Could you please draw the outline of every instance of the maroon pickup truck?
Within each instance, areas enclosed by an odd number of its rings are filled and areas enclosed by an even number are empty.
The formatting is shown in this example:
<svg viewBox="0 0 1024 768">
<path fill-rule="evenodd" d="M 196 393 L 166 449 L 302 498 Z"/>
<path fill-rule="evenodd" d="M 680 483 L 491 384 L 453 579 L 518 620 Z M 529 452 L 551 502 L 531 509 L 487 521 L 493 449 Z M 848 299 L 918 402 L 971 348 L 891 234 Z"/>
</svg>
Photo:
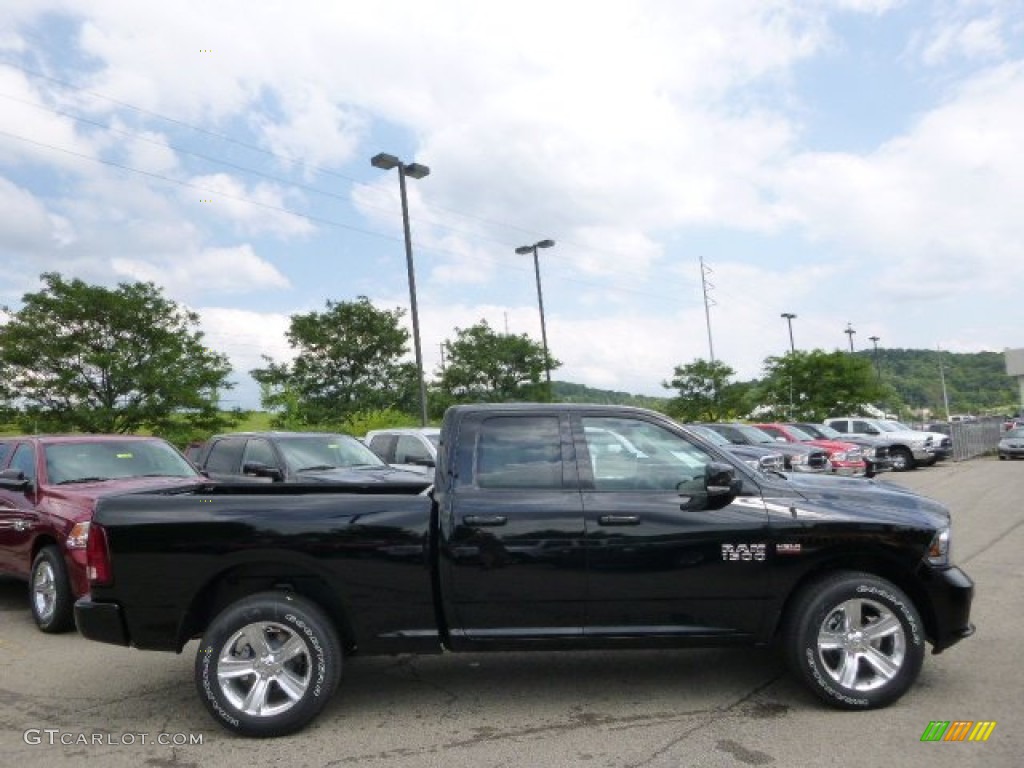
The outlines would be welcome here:
<svg viewBox="0 0 1024 768">
<path fill-rule="evenodd" d="M 131 491 L 190 488 L 207 481 L 169 444 L 160 438 L 130 436 L 76 435 L 0 438 L 0 574 L 27 580 L 30 586 L 30 606 L 37 625 L 44 632 L 63 632 L 74 627 L 73 610 L 74 601 L 88 592 L 85 549 L 89 524 L 97 501 L 103 497 Z"/>
</svg>

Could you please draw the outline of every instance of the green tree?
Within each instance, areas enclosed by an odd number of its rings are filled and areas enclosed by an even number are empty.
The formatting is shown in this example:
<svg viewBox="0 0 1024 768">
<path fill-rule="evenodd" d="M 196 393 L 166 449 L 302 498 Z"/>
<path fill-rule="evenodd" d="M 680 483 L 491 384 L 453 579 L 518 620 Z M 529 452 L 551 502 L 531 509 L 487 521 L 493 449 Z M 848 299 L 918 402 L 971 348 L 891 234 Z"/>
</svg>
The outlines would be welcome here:
<svg viewBox="0 0 1024 768">
<path fill-rule="evenodd" d="M 21 310 L 4 309 L 10 320 L 0 327 L 0 397 L 17 406 L 21 427 L 43 431 L 71 431 L 121 433 L 148 430 L 180 439 L 192 432 L 210 432 L 231 423 L 217 408 L 219 391 L 232 387 L 228 380 L 231 369 L 226 357 L 203 346 L 198 315 L 165 298 L 153 283 L 120 283 L 115 290 L 89 284 L 77 279 L 67 281 L 55 272 L 41 275 L 42 291 L 24 294 Z"/>
<path fill-rule="evenodd" d="M 456 339 L 444 342 L 446 360 L 437 385 L 441 405 L 463 402 L 500 402 L 550 399 L 545 378 L 545 354 L 542 346 L 525 335 L 503 334 L 494 332 L 484 319 L 467 329 L 456 328 Z M 552 370 L 560 366 L 560 362 L 549 357 L 548 361 Z"/>
<path fill-rule="evenodd" d="M 811 350 L 794 352 L 778 357 L 767 357 L 764 363 L 765 376 L 758 390 L 761 405 L 770 409 L 773 417 L 818 421 L 830 416 L 856 412 L 864 404 L 884 401 L 891 393 L 878 383 L 875 371 L 869 359 L 838 351 Z"/>
<path fill-rule="evenodd" d="M 731 381 L 736 371 L 723 362 L 696 359 L 690 364 L 675 367 L 673 380 L 661 383 L 664 388 L 677 390 L 679 394 L 668 402 L 667 414 L 683 421 L 715 421 L 739 417 L 750 409 L 745 398 L 750 387 L 745 384 Z"/>
<path fill-rule="evenodd" d="M 264 356 L 267 366 L 249 372 L 261 386 L 262 406 L 276 412 L 274 426 L 296 427 L 339 425 L 358 412 L 388 409 L 395 409 L 412 412 L 416 407 L 418 394 L 416 366 L 402 360 L 406 353 L 409 334 L 400 324 L 402 309 L 382 310 L 375 308 L 364 295 L 355 301 L 345 302 L 326 301 L 326 311 L 292 315 L 287 340 L 297 354 L 291 364 L 280 363 Z"/>
</svg>

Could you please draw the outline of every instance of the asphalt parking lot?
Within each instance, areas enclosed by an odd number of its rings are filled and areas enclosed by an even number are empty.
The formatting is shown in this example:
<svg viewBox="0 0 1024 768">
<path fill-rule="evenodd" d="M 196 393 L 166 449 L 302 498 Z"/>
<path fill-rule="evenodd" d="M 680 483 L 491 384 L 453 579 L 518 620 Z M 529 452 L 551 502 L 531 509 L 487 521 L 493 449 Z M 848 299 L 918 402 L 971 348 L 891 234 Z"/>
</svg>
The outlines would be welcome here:
<svg viewBox="0 0 1024 768">
<path fill-rule="evenodd" d="M 86 760 L 103 766 L 435 766 L 484 768 L 502 766 L 674 767 L 679 766 L 1020 766 L 1024 758 L 1024 463 L 981 459 L 884 477 L 947 503 L 954 514 L 954 558 L 978 584 L 973 613 L 978 634 L 939 656 L 928 656 L 918 684 L 893 707 L 875 712 L 845 713 L 826 709 L 789 676 L 773 652 L 742 650 L 456 655 L 353 660 L 345 669 L 339 693 L 312 727 L 292 737 L 263 741 L 234 738 L 212 723 L 196 697 L 192 681 L 193 643 L 181 656 L 135 651 L 86 641 L 75 635 L 41 635 L 30 622 L 25 585 L 0 580 L 0 764 L 12 766 L 79 766 Z M 922 732 L 934 720 L 997 721 L 988 742 L 921 743 Z"/>
</svg>

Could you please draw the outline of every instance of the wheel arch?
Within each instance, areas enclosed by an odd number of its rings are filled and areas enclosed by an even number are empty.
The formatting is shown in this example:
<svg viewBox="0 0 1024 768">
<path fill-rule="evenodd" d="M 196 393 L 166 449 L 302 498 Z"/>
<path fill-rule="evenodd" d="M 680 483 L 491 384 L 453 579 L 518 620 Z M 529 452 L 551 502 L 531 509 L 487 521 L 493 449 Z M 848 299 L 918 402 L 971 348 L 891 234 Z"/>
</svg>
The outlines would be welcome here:
<svg viewBox="0 0 1024 768">
<path fill-rule="evenodd" d="M 342 597 L 323 574 L 312 568 L 291 564 L 286 567 L 275 561 L 256 561 L 231 566 L 213 576 L 194 596 L 179 625 L 177 641 L 179 652 L 191 638 L 201 635 L 220 612 L 233 603 L 254 594 L 271 591 L 299 594 L 313 603 L 327 615 L 338 635 L 344 653 L 350 653 L 356 649 L 356 633 L 349 618 L 350 614 Z"/>
<path fill-rule="evenodd" d="M 793 618 L 794 607 L 803 593 L 813 585 L 841 572 L 857 572 L 866 573 L 887 580 L 904 592 L 912 601 L 922 620 L 927 641 L 933 642 L 937 634 L 937 621 L 933 605 L 926 592 L 914 575 L 898 562 L 881 554 L 854 554 L 839 556 L 820 563 L 803 575 L 792 587 L 778 613 L 770 636 L 773 642 L 778 640 L 787 625 Z"/>
</svg>

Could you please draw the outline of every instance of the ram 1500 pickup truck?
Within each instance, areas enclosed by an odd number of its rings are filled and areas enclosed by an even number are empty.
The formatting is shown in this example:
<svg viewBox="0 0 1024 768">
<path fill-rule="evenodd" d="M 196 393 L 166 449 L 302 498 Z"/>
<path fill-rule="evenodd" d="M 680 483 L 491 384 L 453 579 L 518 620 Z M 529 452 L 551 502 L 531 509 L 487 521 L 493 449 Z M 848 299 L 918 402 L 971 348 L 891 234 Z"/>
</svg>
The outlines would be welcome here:
<svg viewBox="0 0 1024 768">
<path fill-rule="evenodd" d="M 937 653 L 971 634 L 972 581 L 950 562 L 950 512 L 935 501 L 871 480 L 759 472 L 660 414 L 627 407 L 517 404 L 451 407 L 444 417 L 433 488 L 419 493 L 380 484 L 355 491 L 318 485 L 215 485 L 186 494 L 128 494 L 100 501 L 86 542 L 92 594 L 76 603 L 77 626 L 87 638 L 138 648 L 180 652 L 191 638 L 200 637 L 193 674 L 199 697 L 216 721 L 233 732 L 274 737 L 300 729 L 321 711 L 338 684 L 344 661 L 356 655 L 464 651 L 782 644 L 795 675 L 826 703 L 851 710 L 885 706 L 902 696 L 919 674 L 928 641 Z"/>
<path fill-rule="evenodd" d="M 32 436 L 0 438 L 0 574 L 28 580 L 31 612 L 40 631 L 53 633 L 72 629 L 74 600 L 88 592 L 85 558 L 86 533 L 96 502 L 104 496 L 155 487 L 198 485 L 206 481 L 169 443 L 156 437 L 84 434 L 63 436 Z"/>
</svg>

